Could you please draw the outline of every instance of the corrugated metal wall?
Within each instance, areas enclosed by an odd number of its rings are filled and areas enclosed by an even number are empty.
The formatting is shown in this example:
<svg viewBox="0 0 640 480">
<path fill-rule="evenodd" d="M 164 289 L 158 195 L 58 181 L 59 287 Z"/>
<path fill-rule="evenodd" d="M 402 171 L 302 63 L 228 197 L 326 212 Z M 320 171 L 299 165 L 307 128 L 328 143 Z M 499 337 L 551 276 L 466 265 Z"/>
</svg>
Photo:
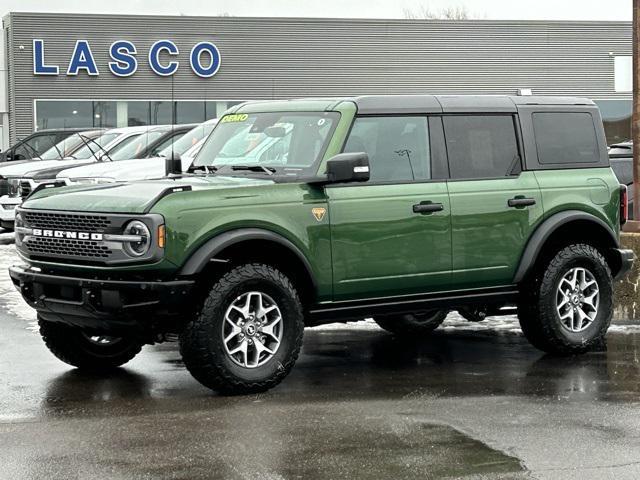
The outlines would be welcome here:
<svg viewBox="0 0 640 480">
<path fill-rule="evenodd" d="M 629 98 L 628 94 L 615 94 L 613 55 L 631 55 L 631 24 L 626 22 L 438 21 L 215 17 L 181 17 L 13 13 L 4 19 L 10 26 L 7 56 L 11 70 L 12 139 L 28 134 L 33 128 L 33 102 L 34 98 L 61 99 L 141 99 L 155 100 L 172 98 L 172 82 L 175 100 L 200 99 L 215 100 L 258 99 L 383 93 L 388 94 L 513 94 L 518 87 L 532 88 L 536 94 L 586 96 L 599 99 Z M 174 77 L 159 77 L 151 71 L 147 62 L 148 49 L 155 40 L 172 39 L 180 49 L 180 69 Z M 222 63 L 218 74 L 208 79 L 198 78 L 189 67 L 189 51 L 195 42 L 210 39 L 220 48 Z M 138 49 L 139 68 L 136 74 L 127 78 L 114 77 L 108 70 L 108 48 L 117 38 L 133 41 Z M 83 73 L 74 78 L 64 75 L 76 39 L 89 39 L 100 73 L 100 77 L 90 77 Z M 32 72 L 32 41 L 34 37 L 46 40 L 46 62 L 59 64 L 61 73 L 58 77 L 34 76 Z"/>
</svg>

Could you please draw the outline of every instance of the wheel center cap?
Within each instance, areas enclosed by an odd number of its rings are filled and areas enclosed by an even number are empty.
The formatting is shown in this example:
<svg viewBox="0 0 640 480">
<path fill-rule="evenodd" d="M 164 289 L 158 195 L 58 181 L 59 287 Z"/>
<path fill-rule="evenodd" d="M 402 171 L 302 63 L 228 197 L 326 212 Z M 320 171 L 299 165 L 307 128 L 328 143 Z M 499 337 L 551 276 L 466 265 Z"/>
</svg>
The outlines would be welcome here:
<svg viewBox="0 0 640 480">
<path fill-rule="evenodd" d="M 574 305 L 578 305 L 580 302 L 579 296 L 577 295 L 573 295 L 571 299 L 571 300 Z"/>
<path fill-rule="evenodd" d="M 256 328 L 254 324 L 252 323 L 250 323 L 246 325 L 244 329 L 247 336 L 251 336 L 255 335 L 256 331 Z"/>
</svg>

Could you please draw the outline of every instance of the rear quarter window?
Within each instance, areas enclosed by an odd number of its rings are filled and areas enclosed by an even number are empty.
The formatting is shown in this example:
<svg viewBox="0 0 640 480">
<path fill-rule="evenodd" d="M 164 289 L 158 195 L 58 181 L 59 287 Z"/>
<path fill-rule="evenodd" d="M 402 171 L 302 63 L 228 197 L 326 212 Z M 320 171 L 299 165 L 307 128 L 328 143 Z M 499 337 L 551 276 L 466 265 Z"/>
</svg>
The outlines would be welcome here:
<svg viewBox="0 0 640 480">
<path fill-rule="evenodd" d="M 539 163 L 543 165 L 582 164 L 599 163 L 600 155 L 595 126 L 592 114 L 585 112 L 540 112 L 532 114 L 532 118 Z"/>
</svg>

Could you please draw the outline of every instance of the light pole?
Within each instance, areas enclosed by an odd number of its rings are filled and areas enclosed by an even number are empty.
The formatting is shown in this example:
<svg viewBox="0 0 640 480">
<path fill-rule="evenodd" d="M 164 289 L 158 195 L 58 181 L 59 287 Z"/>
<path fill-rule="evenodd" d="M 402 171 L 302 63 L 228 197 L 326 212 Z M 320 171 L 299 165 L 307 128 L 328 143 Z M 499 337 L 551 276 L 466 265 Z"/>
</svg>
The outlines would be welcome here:
<svg viewBox="0 0 640 480">
<path fill-rule="evenodd" d="M 640 50 L 639 46 L 640 38 L 640 0 L 633 0 L 633 44 L 632 48 L 633 56 L 633 102 L 632 125 L 633 155 L 633 211 L 635 227 L 633 230 L 638 232 L 640 224 L 640 56 L 639 58 Z"/>
</svg>

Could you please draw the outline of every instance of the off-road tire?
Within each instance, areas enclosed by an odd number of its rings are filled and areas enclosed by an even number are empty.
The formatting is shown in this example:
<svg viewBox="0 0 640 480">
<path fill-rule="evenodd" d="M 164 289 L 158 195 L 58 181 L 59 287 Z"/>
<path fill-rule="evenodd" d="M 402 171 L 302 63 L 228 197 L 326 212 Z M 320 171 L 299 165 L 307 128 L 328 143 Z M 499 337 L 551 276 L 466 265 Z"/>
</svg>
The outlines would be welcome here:
<svg viewBox="0 0 640 480">
<path fill-rule="evenodd" d="M 432 332 L 441 325 L 448 315 L 448 310 L 434 310 L 430 311 L 413 314 L 408 314 L 384 316 L 374 318 L 374 320 L 380 327 L 389 332 L 399 335 L 425 335 Z"/>
<path fill-rule="evenodd" d="M 572 244 L 563 248 L 545 265 L 539 267 L 531 280 L 523 285 L 523 298 L 518 307 L 519 322 L 525 336 L 533 346 L 550 354 L 567 355 L 584 353 L 602 344 L 610 324 L 613 312 L 612 294 L 613 290 L 613 282 L 610 269 L 605 259 L 597 249 L 587 244 Z M 597 313 L 592 323 L 583 332 L 570 332 L 562 326 L 556 307 L 556 293 L 558 285 L 564 275 L 573 267 L 585 267 L 592 273 L 598 283 L 600 298 Z"/>
<path fill-rule="evenodd" d="M 222 394 L 233 395 L 256 393 L 265 391 L 279 384 L 290 372 L 299 354 L 304 330 L 303 309 L 297 293 L 290 280 L 278 270 L 266 264 L 251 263 L 237 266 L 220 278 L 212 287 L 200 312 L 195 319 L 188 323 L 180 336 L 180 350 L 185 366 L 195 379 L 207 387 Z M 283 330 L 280 346 L 272 358 L 263 365 L 253 368 L 248 368 L 235 364 L 225 350 L 222 337 L 222 323 L 227 309 L 236 298 L 249 291 L 262 291 L 275 300 L 282 314 Z"/>
<path fill-rule="evenodd" d="M 86 334 L 79 328 L 53 322 L 49 322 L 38 318 L 40 333 L 46 346 L 60 360 L 79 369 L 96 372 L 103 372 L 112 370 L 123 365 L 132 359 L 141 351 L 142 343 L 135 339 L 120 337 L 115 343 L 107 345 L 100 345 L 90 341 Z"/>
</svg>

